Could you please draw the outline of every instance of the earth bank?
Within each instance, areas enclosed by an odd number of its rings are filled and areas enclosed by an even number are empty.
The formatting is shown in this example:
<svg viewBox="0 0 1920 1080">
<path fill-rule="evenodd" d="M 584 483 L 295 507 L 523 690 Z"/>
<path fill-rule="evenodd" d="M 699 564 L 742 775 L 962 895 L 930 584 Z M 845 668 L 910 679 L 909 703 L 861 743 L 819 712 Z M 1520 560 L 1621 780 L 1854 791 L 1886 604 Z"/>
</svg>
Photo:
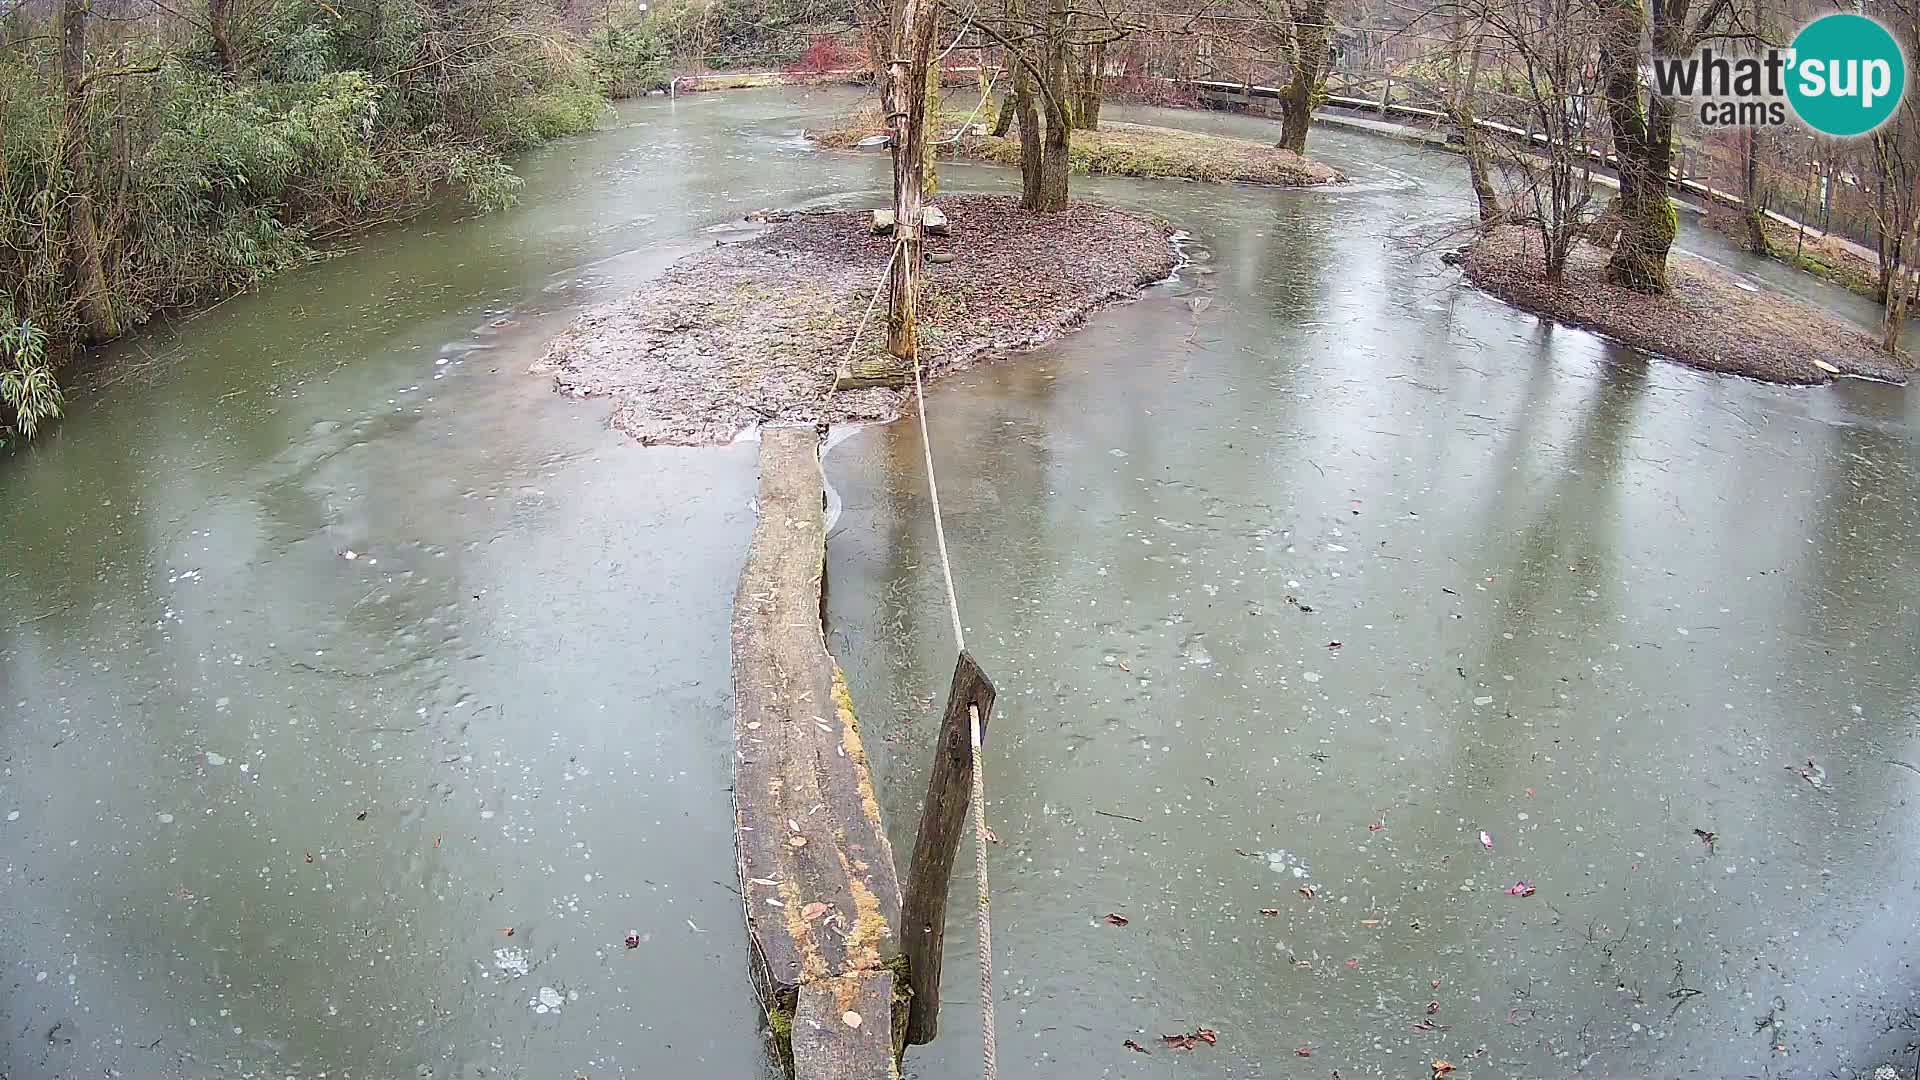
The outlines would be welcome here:
<svg viewBox="0 0 1920 1080">
<path fill-rule="evenodd" d="M 1467 277 L 1476 285 L 1522 309 L 1596 332 L 1690 366 L 1785 384 L 1819 384 L 1844 374 L 1904 383 L 1911 368 L 1904 358 L 1891 356 L 1851 323 L 1798 299 L 1753 287 L 1697 258 L 1675 251 L 1668 262 L 1669 293 L 1655 297 L 1614 286 L 1605 280 L 1606 249 L 1576 242 L 1560 283 L 1547 281 L 1539 236 L 1527 227 L 1507 226 L 1484 233 L 1471 247 L 1463 264 Z"/>
</svg>

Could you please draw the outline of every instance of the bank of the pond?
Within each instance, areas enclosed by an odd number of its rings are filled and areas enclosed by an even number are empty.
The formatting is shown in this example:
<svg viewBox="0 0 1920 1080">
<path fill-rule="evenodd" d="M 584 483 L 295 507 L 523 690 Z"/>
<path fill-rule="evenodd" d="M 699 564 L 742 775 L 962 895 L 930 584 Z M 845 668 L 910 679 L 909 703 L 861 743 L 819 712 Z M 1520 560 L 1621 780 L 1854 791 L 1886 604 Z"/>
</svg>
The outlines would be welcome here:
<svg viewBox="0 0 1920 1080">
<path fill-rule="evenodd" d="M 1873 340 L 1840 318 L 1795 298 L 1749 286 L 1691 256 L 1674 251 L 1668 263 L 1669 292 L 1655 297 L 1614 286 L 1605 280 L 1606 250 L 1577 242 L 1559 283 L 1547 281 L 1539 236 L 1530 229 L 1514 226 L 1490 231 L 1473 244 L 1463 264 L 1469 281 L 1519 308 L 1606 335 L 1627 344 L 1694 367 L 1785 384 L 1818 384 L 1844 374 L 1904 382 L 1911 368 L 1904 360 L 1884 353 Z"/>
<path fill-rule="evenodd" d="M 557 389 L 570 395 L 614 398 L 613 424 L 644 443 L 694 445 L 724 442 L 760 421 L 853 423 L 890 420 L 902 414 L 908 391 L 883 387 L 830 393 L 836 366 L 852 352 L 855 360 L 882 355 L 885 345 L 885 297 L 876 297 L 893 245 L 890 237 L 870 235 L 868 212 L 850 209 L 781 215 L 760 236 L 686 257 L 636 293 L 588 312 L 554 341 L 534 371 L 553 375 Z M 1080 202 L 1057 214 L 1028 214 L 1010 196 L 963 195 L 941 198 L 952 235 L 927 239 L 928 253 L 952 260 L 928 265 L 919 307 L 921 356 L 933 378 L 961 370 L 992 354 L 1035 345 L 1078 325 L 1089 313 L 1169 274 L 1176 261 L 1167 224 L 1098 205 Z"/>
<path fill-rule="evenodd" d="M 1069 153 L 1070 171 L 1080 174 L 1222 182 L 1240 182 L 1304 188 L 1343 181 L 1344 177 L 1332 167 L 1267 143 L 1221 135 L 1105 120 L 1097 130 L 1073 131 Z M 1021 152 L 1018 136 L 993 136 L 968 113 L 944 116 L 938 152 L 941 156 L 1019 167 Z M 868 106 L 809 136 L 821 146 L 849 149 L 869 138 L 887 134 L 879 109 Z"/>
</svg>

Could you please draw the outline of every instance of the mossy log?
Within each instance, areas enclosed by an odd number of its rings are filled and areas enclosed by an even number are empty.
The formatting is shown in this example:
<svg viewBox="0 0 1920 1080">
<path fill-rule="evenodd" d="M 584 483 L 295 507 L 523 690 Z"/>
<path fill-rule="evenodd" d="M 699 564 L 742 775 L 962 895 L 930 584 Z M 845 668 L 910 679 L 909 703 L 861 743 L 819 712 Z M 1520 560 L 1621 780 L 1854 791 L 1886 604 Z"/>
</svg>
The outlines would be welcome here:
<svg viewBox="0 0 1920 1080">
<path fill-rule="evenodd" d="M 815 429 L 808 427 L 763 427 L 760 458 L 759 517 L 737 591 L 731 632 L 736 713 L 735 838 L 753 981 L 767 1014 L 774 1058 L 795 1080 L 890 1080 L 896 1076 L 907 1005 L 898 985 L 901 891 L 849 693 L 823 639 L 820 612 L 825 546 L 824 487 Z"/>
</svg>

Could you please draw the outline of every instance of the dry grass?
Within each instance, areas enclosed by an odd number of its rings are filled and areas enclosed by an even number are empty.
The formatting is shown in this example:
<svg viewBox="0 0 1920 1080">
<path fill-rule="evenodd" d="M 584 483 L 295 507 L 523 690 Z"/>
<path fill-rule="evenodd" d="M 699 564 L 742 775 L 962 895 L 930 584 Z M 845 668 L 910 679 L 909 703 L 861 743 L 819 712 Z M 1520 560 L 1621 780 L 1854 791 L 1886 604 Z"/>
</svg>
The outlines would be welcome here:
<svg viewBox="0 0 1920 1080">
<path fill-rule="evenodd" d="M 1262 142 L 1105 120 L 1098 131 L 1073 131 L 1069 154 L 1070 169 L 1079 174 L 1191 180 L 1207 182 L 1238 182 L 1300 187 L 1342 182 L 1346 178 L 1324 164 Z M 1000 137 L 969 134 L 941 145 L 941 155 L 1017 167 L 1021 161 L 1018 136 Z M 821 146 L 850 148 L 864 138 L 886 133 L 876 109 L 867 108 L 845 119 L 829 130 L 809 133 Z M 938 126 L 942 140 L 951 138 L 968 118 L 968 112 L 948 113 Z M 984 110 L 975 124 L 993 119 Z"/>
<path fill-rule="evenodd" d="M 1870 299 L 1878 300 L 1878 269 L 1874 260 L 1862 258 L 1833 238 L 1809 233 L 1802 239 L 1797 230 L 1780 222 L 1768 220 L 1765 227 L 1774 258 Z"/>
<path fill-rule="evenodd" d="M 1836 374 L 1819 366 L 1821 360 L 1844 374 L 1904 382 L 1911 365 L 1904 358 L 1890 356 L 1851 324 L 1798 299 L 1766 291 L 1748 291 L 1728 275 L 1696 259 L 1675 252 L 1669 257 L 1669 293 L 1650 297 L 1605 282 L 1606 249 L 1577 244 L 1561 283 L 1546 282 L 1538 236 L 1527 228 L 1509 227 L 1491 231 L 1474 244 L 1465 266 L 1472 282 L 1518 307 L 1603 334 L 1628 344 L 1694 367 L 1786 384 L 1817 384 L 1831 381 Z"/>
</svg>

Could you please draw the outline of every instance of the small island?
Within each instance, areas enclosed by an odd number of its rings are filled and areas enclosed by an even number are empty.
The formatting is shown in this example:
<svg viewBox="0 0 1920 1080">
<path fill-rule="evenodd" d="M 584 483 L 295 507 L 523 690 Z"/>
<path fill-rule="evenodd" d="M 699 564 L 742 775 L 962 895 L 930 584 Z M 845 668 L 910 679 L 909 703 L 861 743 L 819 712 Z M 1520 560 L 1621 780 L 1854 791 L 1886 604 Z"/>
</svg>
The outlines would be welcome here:
<svg viewBox="0 0 1920 1080">
<path fill-rule="evenodd" d="M 886 296 L 874 300 L 894 245 L 892 237 L 874 234 L 868 209 L 849 208 L 772 214 L 761 234 L 689 256 L 631 295 L 588 312 L 555 340 L 534 371 L 552 374 L 557 389 L 572 396 L 613 398 L 613 425 L 645 444 L 701 445 L 726 442 L 761 422 L 813 423 L 882 422 L 901 416 L 912 390 L 882 387 L 832 392 L 836 367 L 847 359 L 879 358 L 886 352 Z M 920 360 L 931 378 L 962 371 L 996 355 L 1031 347 L 1079 325 L 1089 313 L 1166 277 L 1178 262 L 1168 223 L 1081 201 L 1053 214 L 1023 211 L 1016 197 L 952 194 L 937 201 L 948 222 L 945 236 L 929 236 L 919 311 Z"/>
<path fill-rule="evenodd" d="M 1077 174 L 1308 187 L 1344 182 L 1345 176 L 1324 164 L 1269 143 L 1208 133 L 1105 120 L 1095 129 L 1076 129 L 1071 133 L 1068 159 L 1070 171 Z M 941 157 L 1016 167 L 1021 165 L 1021 145 L 1015 128 L 1004 135 L 991 135 L 991 128 L 965 112 L 949 113 L 940 118 L 937 152 Z M 808 133 L 822 147 L 848 149 L 888 135 L 879 109 L 868 106 L 827 129 Z"/>
<path fill-rule="evenodd" d="M 1648 295 L 1607 281 L 1608 249 L 1583 241 L 1574 243 L 1560 281 L 1548 281 L 1538 231 L 1507 224 L 1484 231 L 1467 250 L 1463 262 L 1467 278 L 1482 289 L 1522 309 L 1607 336 L 1689 366 L 1784 384 L 1812 385 L 1848 375 L 1903 383 L 1908 367 L 1857 326 L 1825 310 L 1773 290 L 1758 290 L 1724 269 L 1677 251 L 1668 256 L 1668 292 Z"/>
</svg>

